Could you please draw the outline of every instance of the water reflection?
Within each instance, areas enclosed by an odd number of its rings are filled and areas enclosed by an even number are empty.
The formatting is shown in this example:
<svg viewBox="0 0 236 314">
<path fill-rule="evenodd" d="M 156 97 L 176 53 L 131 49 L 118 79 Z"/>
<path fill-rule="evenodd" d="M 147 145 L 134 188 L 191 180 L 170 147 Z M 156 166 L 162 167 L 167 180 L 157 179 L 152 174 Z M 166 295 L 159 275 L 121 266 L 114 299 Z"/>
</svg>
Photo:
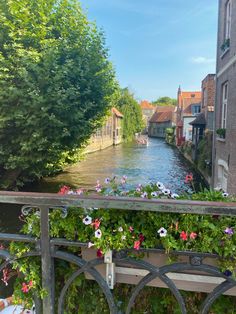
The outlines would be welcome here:
<svg viewBox="0 0 236 314">
<path fill-rule="evenodd" d="M 151 181 L 161 181 L 170 189 L 179 193 L 188 188 L 184 184 L 184 179 L 187 173 L 193 172 L 197 182 L 203 182 L 201 177 L 193 170 L 188 162 L 184 159 L 176 148 L 170 146 L 160 139 L 149 139 L 149 146 L 143 146 L 132 143 L 126 143 L 87 155 L 85 160 L 67 168 L 64 172 L 54 177 L 44 179 L 35 187 L 31 187 L 31 190 L 35 190 L 45 192 L 56 192 L 63 183 L 75 187 L 83 187 L 90 188 L 95 186 L 97 179 L 103 183 L 106 177 L 127 175 L 129 184 L 136 184 L 140 183 L 145 184 Z"/>
</svg>

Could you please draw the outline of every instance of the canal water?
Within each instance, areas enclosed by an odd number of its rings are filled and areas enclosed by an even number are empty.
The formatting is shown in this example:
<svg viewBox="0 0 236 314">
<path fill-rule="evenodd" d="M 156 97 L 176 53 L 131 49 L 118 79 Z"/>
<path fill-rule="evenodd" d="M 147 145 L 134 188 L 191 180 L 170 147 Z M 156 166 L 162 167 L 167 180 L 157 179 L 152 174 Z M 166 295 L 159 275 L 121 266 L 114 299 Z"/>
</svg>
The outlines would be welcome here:
<svg viewBox="0 0 236 314">
<path fill-rule="evenodd" d="M 194 174 L 195 182 L 204 184 L 203 179 L 194 171 L 189 162 L 185 160 L 177 149 L 167 144 L 161 139 L 150 138 L 148 146 L 144 145 L 139 145 L 134 142 L 130 143 L 124 143 L 120 145 L 110 147 L 104 150 L 86 155 L 85 159 L 78 163 L 69 167 L 62 173 L 54 177 L 44 179 L 36 186 L 27 189 L 27 191 L 53 192 L 57 192 L 62 184 L 65 184 L 75 188 L 94 188 L 98 179 L 102 185 L 106 177 L 121 176 L 126 175 L 128 178 L 128 183 L 132 185 L 143 184 L 160 181 L 168 188 L 177 193 L 180 193 L 190 188 L 184 184 L 185 175 L 191 172 Z"/>
<path fill-rule="evenodd" d="M 49 177 L 42 180 L 37 184 L 26 187 L 24 191 L 51 192 L 58 192 L 61 186 L 66 184 L 74 188 L 94 188 L 98 179 L 102 185 L 106 177 L 121 176 L 126 175 L 128 184 L 133 185 L 144 184 L 160 181 L 169 189 L 177 193 L 182 193 L 190 187 L 184 183 L 185 175 L 192 172 L 198 187 L 200 182 L 204 187 L 204 180 L 194 171 L 189 162 L 185 160 L 177 149 L 165 143 L 165 141 L 160 139 L 149 139 L 148 146 L 135 144 L 137 143 L 124 143 L 117 146 L 113 146 L 101 151 L 86 155 L 85 159 L 78 163 L 65 169 L 65 171 L 58 175 L 53 177 Z M 16 232 L 20 227 L 20 222 L 18 218 L 20 214 L 20 206 L 0 204 L 0 232 Z"/>
</svg>

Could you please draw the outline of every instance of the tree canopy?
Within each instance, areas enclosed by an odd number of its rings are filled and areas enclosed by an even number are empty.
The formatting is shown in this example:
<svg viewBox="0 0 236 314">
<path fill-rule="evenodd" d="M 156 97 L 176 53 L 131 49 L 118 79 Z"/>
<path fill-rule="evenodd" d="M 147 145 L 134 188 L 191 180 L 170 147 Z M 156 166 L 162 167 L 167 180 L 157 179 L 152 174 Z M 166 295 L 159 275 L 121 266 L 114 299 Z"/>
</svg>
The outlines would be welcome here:
<svg viewBox="0 0 236 314">
<path fill-rule="evenodd" d="M 120 94 L 117 98 L 117 105 L 119 109 L 123 114 L 124 115 L 123 124 L 123 137 L 125 141 L 133 140 L 135 133 L 142 131 L 144 127 L 144 123 L 143 121 L 141 108 L 139 104 L 135 99 L 133 94 L 127 89 L 129 88 L 125 88 L 120 90 Z"/>
<path fill-rule="evenodd" d="M 177 105 L 177 100 L 169 97 L 167 96 L 163 96 L 165 97 L 161 97 L 156 100 L 157 101 L 152 102 L 153 105 L 160 106 L 167 106 L 171 105 L 173 106 Z"/>
<path fill-rule="evenodd" d="M 0 148 L 0 180 L 7 188 L 18 179 L 36 178 L 50 174 L 59 169 L 62 158 L 73 156 L 99 125 L 110 106 L 110 99 L 116 88 L 115 74 L 109 59 L 103 35 L 94 24 L 90 24 L 83 13 L 77 0 L 6 0 L 0 2 Z"/>
</svg>

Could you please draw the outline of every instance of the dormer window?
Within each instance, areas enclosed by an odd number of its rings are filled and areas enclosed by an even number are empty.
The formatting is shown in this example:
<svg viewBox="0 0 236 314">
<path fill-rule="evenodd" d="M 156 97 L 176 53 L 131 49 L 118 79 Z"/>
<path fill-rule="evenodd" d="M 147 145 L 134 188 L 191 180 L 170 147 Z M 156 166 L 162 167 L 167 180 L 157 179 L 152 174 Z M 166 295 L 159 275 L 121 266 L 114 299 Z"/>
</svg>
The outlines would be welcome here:
<svg viewBox="0 0 236 314">
<path fill-rule="evenodd" d="M 225 15 L 225 40 L 230 39 L 231 27 L 231 0 L 228 0 L 226 4 Z"/>
</svg>

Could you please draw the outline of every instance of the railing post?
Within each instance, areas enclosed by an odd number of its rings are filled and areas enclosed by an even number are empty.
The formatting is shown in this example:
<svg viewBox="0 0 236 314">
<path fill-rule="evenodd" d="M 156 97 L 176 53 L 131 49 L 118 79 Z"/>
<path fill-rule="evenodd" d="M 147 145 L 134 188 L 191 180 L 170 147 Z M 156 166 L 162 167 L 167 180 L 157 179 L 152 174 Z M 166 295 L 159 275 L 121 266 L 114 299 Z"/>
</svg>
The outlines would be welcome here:
<svg viewBox="0 0 236 314">
<path fill-rule="evenodd" d="M 40 217 L 41 239 L 41 256 L 42 278 L 42 287 L 47 292 L 47 296 L 43 298 L 43 314 L 54 314 L 54 273 L 53 260 L 51 256 L 50 242 L 49 223 L 49 208 L 46 206 L 40 206 Z"/>
</svg>

